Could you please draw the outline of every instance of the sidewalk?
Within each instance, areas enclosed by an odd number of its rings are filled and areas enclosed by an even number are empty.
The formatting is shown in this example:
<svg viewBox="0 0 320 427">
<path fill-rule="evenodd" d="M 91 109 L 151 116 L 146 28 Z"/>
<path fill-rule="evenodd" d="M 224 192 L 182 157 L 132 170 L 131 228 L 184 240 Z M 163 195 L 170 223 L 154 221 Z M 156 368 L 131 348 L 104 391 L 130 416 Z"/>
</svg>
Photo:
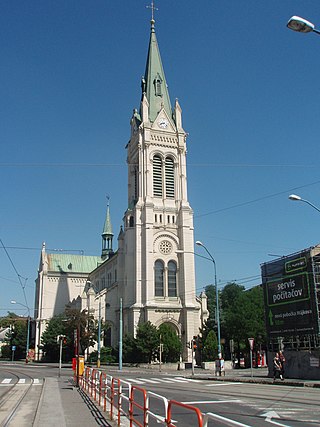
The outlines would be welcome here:
<svg viewBox="0 0 320 427">
<path fill-rule="evenodd" d="M 213 371 L 206 371 L 202 369 L 195 369 L 195 373 L 194 377 L 198 379 L 203 379 L 221 381 L 236 382 L 240 382 L 266 384 L 280 385 L 300 387 L 309 387 L 320 388 L 320 380 L 298 379 L 292 379 L 286 378 L 282 381 L 278 378 L 275 382 L 272 377 L 268 377 L 268 368 L 253 368 L 252 371 L 249 367 L 249 369 L 234 369 L 226 370 L 224 376 L 216 376 Z M 187 375 L 191 379 L 191 373 Z"/>
<path fill-rule="evenodd" d="M 65 378 L 46 377 L 37 415 L 33 425 L 36 427 L 57 427 L 80 427 L 78 426 L 95 427 L 100 426 L 111 427 L 115 425 L 105 420 L 102 413 L 91 401 L 81 389 L 75 388 L 70 378 Z"/>
</svg>

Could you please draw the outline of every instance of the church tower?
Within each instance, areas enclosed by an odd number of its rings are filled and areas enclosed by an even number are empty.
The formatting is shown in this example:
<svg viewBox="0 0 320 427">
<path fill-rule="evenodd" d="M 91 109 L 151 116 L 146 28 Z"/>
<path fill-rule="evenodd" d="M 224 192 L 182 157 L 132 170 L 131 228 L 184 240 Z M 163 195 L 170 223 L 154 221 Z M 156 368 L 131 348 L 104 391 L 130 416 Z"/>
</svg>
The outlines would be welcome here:
<svg viewBox="0 0 320 427">
<path fill-rule="evenodd" d="M 149 321 L 158 326 L 163 323 L 169 323 L 180 337 L 182 342 L 184 360 L 188 359 L 186 344 L 198 333 L 201 326 L 201 300 L 196 297 L 194 262 L 194 241 L 193 212 L 188 202 L 186 160 L 186 139 L 187 135 L 182 126 L 182 111 L 177 99 L 172 109 L 168 88 L 155 31 L 155 23 L 152 13 L 150 38 L 145 73 L 141 83 L 142 92 L 140 110 L 134 109 L 131 121 L 131 136 L 127 146 L 128 182 L 128 207 L 124 216 L 124 228 L 118 237 L 119 255 L 124 260 L 122 280 L 123 291 L 124 333 L 135 331 L 138 324 Z"/>
</svg>

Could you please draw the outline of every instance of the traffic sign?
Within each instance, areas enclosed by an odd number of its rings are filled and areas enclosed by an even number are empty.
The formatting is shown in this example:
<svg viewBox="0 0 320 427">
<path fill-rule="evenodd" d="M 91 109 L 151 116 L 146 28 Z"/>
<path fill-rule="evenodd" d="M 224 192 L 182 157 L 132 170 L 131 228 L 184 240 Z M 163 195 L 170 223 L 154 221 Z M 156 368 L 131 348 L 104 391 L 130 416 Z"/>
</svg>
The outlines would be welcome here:
<svg viewBox="0 0 320 427">
<path fill-rule="evenodd" d="M 254 343 L 254 338 L 248 338 L 248 339 L 250 346 L 250 350 L 253 351 Z"/>
</svg>

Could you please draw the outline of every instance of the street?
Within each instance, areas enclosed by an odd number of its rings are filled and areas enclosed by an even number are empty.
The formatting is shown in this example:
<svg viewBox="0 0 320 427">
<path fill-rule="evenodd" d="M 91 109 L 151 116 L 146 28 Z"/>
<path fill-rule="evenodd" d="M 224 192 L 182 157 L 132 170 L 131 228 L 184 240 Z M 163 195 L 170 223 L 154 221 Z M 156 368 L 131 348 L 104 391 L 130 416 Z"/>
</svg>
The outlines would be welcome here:
<svg viewBox="0 0 320 427">
<path fill-rule="evenodd" d="M 261 383 L 262 378 L 253 378 L 257 382 L 251 383 L 245 382 L 242 377 L 219 380 L 207 379 L 199 374 L 192 377 L 188 371 L 178 371 L 174 370 L 164 371 L 133 368 L 125 368 L 120 371 L 115 367 L 103 368 L 103 370 L 114 377 L 130 383 L 139 390 L 144 389 L 149 392 L 149 408 L 152 413 L 163 415 L 164 411 L 161 396 L 198 408 L 203 414 L 212 413 L 207 426 L 242 426 L 261 427 L 273 425 L 285 427 L 311 427 L 320 426 L 320 394 L 318 388 L 294 386 L 281 383 Z M 2 416 L 0 425 L 23 426 L 34 425 L 35 412 L 40 400 L 40 391 L 45 380 L 52 379 L 57 379 L 59 372 L 58 365 L 26 365 L 22 363 L 0 363 L 0 405 Z M 91 416 L 89 409 L 84 401 L 79 401 L 76 412 L 67 404 L 66 399 L 62 397 L 61 411 L 67 421 L 65 425 L 79 425 L 79 412 L 86 413 Z M 197 426 L 196 414 L 191 413 L 178 406 L 172 406 L 172 419 L 177 426 L 190 427 Z M 22 390 L 26 390 L 29 386 L 28 395 L 15 410 L 12 423 L 2 423 L 12 413 L 16 403 L 21 397 Z M 67 384 L 72 377 L 72 371 L 70 366 L 62 367 L 60 380 Z M 149 416 L 149 427 L 159 426 L 159 422 L 154 417 Z M 64 384 L 59 393 L 78 393 L 73 391 L 70 383 L 70 391 Z M 9 399 L 9 388 L 14 385 L 16 394 Z M 92 417 L 92 426 L 98 421 Z M 124 381 L 123 394 L 127 392 Z M 137 411 L 137 420 L 139 415 Z"/>
</svg>

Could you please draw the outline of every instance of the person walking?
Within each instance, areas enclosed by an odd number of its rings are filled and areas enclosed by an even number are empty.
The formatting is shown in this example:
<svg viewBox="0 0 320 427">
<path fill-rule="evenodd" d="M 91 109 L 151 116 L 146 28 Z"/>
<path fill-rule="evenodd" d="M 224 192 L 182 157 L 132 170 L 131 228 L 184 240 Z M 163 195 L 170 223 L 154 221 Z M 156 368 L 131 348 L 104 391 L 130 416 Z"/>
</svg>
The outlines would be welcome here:
<svg viewBox="0 0 320 427">
<path fill-rule="evenodd" d="M 278 375 L 280 379 L 283 380 L 283 376 L 281 372 L 281 363 L 279 355 L 279 354 L 277 351 L 273 360 L 273 380 L 275 381 Z"/>
<path fill-rule="evenodd" d="M 279 356 L 281 367 L 281 379 L 284 380 L 285 364 L 286 360 L 284 355 L 282 351 L 279 351 Z"/>
</svg>

